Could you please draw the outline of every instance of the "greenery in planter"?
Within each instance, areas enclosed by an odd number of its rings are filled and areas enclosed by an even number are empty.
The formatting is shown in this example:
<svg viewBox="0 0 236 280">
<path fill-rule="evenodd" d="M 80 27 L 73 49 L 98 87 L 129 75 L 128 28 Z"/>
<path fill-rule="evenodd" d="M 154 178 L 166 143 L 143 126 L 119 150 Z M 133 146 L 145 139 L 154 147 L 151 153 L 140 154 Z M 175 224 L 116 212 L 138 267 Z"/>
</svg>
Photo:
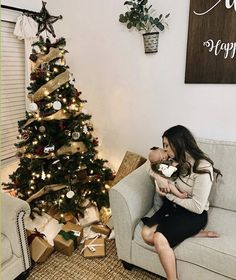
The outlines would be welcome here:
<svg viewBox="0 0 236 280">
<path fill-rule="evenodd" d="M 120 14 L 119 21 L 122 23 L 126 24 L 127 28 L 130 29 L 133 27 L 137 29 L 139 31 L 143 31 L 146 33 L 153 32 L 158 30 L 163 31 L 167 25 L 165 21 L 165 19 L 169 17 L 170 14 L 165 15 L 161 14 L 160 15 L 156 17 L 155 14 L 155 10 L 151 9 L 152 5 L 148 6 L 148 0 L 133 0 L 129 1 L 125 1 L 123 5 L 127 6 L 128 10 L 125 14 Z"/>
</svg>

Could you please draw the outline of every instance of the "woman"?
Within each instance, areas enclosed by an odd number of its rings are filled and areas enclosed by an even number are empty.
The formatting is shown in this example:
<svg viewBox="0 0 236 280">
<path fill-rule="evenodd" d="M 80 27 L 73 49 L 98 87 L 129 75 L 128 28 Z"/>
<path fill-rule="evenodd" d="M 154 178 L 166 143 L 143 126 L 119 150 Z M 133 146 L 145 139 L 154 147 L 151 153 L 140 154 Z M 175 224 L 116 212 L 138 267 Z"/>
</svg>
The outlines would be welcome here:
<svg viewBox="0 0 236 280">
<path fill-rule="evenodd" d="M 207 211 L 209 208 L 209 203 L 208 199 L 212 185 L 214 172 L 218 176 L 222 173 L 213 166 L 213 161 L 205 154 L 201 150 L 198 146 L 193 136 L 189 130 L 183 126 L 177 125 L 165 131 L 162 137 L 164 149 L 170 158 L 174 159 L 178 164 L 178 177 L 175 182 L 178 189 L 182 192 L 187 192 L 190 198 L 182 199 L 171 193 L 167 185 L 156 188 L 160 195 L 165 196 L 163 206 L 150 218 L 146 217 L 142 219 L 144 226 L 142 230 L 142 236 L 145 242 L 154 245 L 155 249 L 159 256 L 162 265 L 165 271 L 168 280 L 177 280 L 175 256 L 172 248 L 186 239 L 199 233 L 207 225 Z"/>
</svg>

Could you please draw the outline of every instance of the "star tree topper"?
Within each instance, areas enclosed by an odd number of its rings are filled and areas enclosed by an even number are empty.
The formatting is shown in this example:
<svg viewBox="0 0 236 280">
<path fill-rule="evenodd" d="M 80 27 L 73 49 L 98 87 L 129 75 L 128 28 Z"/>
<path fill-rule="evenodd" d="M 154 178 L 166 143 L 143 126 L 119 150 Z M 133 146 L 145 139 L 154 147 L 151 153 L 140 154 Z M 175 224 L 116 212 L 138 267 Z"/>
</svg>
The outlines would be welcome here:
<svg viewBox="0 0 236 280">
<path fill-rule="evenodd" d="M 62 16 L 51 16 L 47 10 L 46 7 L 47 2 L 42 1 L 42 5 L 43 5 L 41 10 L 40 13 L 38 13 L 32 16 L 34 19 L 38 24 L 38 29 L 37 36 L 45 30 L 51 33 L 53 37 L 56 37 L 53 26 L 51 25 L 54 23 L 59 19 L 62 19 Z"/>
</svg>

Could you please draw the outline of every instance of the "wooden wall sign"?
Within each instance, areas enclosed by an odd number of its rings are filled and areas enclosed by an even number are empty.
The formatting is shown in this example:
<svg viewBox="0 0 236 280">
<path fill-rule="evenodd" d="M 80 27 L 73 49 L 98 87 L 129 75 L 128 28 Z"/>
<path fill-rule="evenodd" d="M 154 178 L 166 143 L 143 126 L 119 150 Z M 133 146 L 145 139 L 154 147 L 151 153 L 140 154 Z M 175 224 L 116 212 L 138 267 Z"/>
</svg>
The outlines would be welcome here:
<svg viewBox="0 0 236 280">
<path fill-rule="evenodd" d="M 188 37 L 186 62 L 185 83 L 226 83 L 224 84 L 236 83 L 236 0 L 190 0 L 189 22 Z"/>
</svg>

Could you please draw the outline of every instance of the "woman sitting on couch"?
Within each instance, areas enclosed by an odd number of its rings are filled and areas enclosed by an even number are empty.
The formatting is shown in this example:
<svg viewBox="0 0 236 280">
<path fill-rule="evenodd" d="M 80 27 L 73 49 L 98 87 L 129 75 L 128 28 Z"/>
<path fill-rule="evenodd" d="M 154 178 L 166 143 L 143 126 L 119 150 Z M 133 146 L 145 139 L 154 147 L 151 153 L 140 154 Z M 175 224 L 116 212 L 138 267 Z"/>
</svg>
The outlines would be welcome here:
<svg viewBox="0 0 236 280">
<path fill-rule="evenodd" d="M 184 240 L 197 234 L 207 225 L 207 212 L 209 208 L 209 203 L 208 199 L 213 181 L 213 173 L 221 175 L 220 171 L 214 167 L 214 163 L 198 146 L 191 132 L 183 126 L 177 125 L 165 131 L 162 137 L 164 150 L 168 155 L 168 157 L 174 160 L 178 163 L 178 178 L 174 181 L 179 191 L 184 192 L 188 194 L 187 198 L 180 198 L 170 192 L 168 184 L 157 185 L 156 189 L 159 194 L 164 197 L 163 205 L 151 218 L 146 217 L 142 219 L 144 226 L 142 230 L 142 236 L 145 242 L 154 245 L 166 274 L 168 280 L 177 280 L 175 257 L 173 248 Z M 217 234 L 208 236 L 211 237 L 217 237 Z"/>
</svg>

